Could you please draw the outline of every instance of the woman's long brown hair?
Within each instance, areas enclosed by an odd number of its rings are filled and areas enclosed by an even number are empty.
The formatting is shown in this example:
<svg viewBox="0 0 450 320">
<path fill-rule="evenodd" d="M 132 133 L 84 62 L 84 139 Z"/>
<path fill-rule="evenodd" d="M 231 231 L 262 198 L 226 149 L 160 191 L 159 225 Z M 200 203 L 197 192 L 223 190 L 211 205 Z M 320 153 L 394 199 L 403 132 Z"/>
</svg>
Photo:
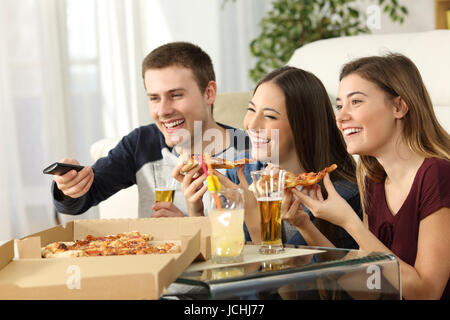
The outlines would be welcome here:
<svg viewBox="0 0 450 320">
<path fill-rule="evenodd" d="M 414 63 L 404 55 L 393 53 L 382 56 L 373 56 L 356 59 L 343 66 L 340 76 L 340 80 L 351 74 L 356 74 L 373 83 L 385 92 L 387 98 L 392 99 L 400 96 L 408 106 L 408 112 L 403 119 L 403 137 L 412 151 L 424 157 L 434 157 L 449 160 L 450 136 L 437 120 L 430 97 L 421 77 L 420 73 Z M 386 172 L 377 159 L 371 156 L 361 155 L 357 167 L 357 176 L 363 210 L 370 201 L 365 191 L 364 178 L 368 178 L 375 182 L 382 182 L 386 176 Z"/>
<path fill-rule="evenodd" d="M 345 142 L 341 133 L 337 127 L 332 105 L 325 88 L 321 81 L 311 73 L 294 67 L 284 66 L 271 72 L 258 82 L 254 92 L 262 83 L 270 81 L 275 84 L 283 91 L 285 98 L 285 103 L 290 126 L 293 133 L 296 152 L 302 166 L 306 172 L 317 172 L 334 163 L 338 165 L 337 169 L 330 174 L 331 181 L 344 180 L 356 184 L 356 164 L 354 158 L 347 152 Z M 331 242 L 336 243 L 337 239 L 335 237 L 336 226 L 322 219 L 316 219 L 316 226 Z M 326 197 L 326 191 L 321 182 L 322 191 Z"/>
</svg>

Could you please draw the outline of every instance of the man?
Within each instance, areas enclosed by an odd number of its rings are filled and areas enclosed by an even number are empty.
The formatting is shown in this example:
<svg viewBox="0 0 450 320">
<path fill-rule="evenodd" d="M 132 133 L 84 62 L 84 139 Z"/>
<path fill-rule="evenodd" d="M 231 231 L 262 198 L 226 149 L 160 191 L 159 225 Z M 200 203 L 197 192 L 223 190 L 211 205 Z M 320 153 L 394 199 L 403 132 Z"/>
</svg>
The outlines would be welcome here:
<svg viewBox="0 0 450 320">
<path fill-rule="evenodd" d="M 79 172 L 73 170 L 61 176 L 54 176 L 52 191 L 57 212 L 72 214 L 80 214 L 122 189 L 137 183 L 139 194 L 139 217 L 155 217 L 184 216 L 187 211 L 186 202 L 181 192 L 176 192 L 173 203 L 163 202 L 155 204 L 154 197 L 154 188 L 152 163 L 166 163 L 174 167 L 181 152 L 194 153 L 201 153 L 207 150 L 213 155 L 233 159 L 237 152 L 248 148 L 248 141 L 243 132 L 215 122 L 212 115 L 212 109 L 216 96 L 217 88 L 213 66 L 210 57 L 198 46 L 184 42 L 177 42 L 164 45 L 152 51 L 142 62 L 142 74 L 149 103 L 150 114 L 155 123 L 137 128 L 121 140 L 115 148 L 111 150 L 107 157 L 99 159 L 92 167 L 87 166 Z M 78 164 L 78 160 L 65 158 L 61 162 Z M 215 133 L 207 136 L 203 132 Z"/>
</svg>

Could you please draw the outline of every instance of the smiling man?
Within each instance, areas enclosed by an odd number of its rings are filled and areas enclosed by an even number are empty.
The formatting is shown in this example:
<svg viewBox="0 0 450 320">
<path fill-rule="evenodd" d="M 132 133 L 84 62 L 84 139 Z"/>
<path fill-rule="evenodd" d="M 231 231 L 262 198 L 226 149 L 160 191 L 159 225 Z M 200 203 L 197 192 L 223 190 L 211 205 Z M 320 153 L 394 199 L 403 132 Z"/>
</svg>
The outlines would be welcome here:
<svg viewBox="0 0 450 320">
<path fill-rule="evenodd" d="M 213 66 L 209 55 L 196 45 L 184 42 L 173 42 L 157 48 L 147 55 L 142 64 L 142 75 L 147 96 L 149 100 L 149 111 L 154 123 L 137 128 L 121 140 L 115 148 L 111 150 L 107 157 L 101 158 L 92 167 L 86 166 L 80 173 L 73 170 L 61 176 L 54 176 L 52 187 L 55 207 L 60 213 L 80 214 L 122 189 L 137 183 L 139 194 L 139 217 L 155 217 L 184 216 L 187 212 L 186 201 L 178 185 L 173 202 L 155 202 L 153 163 L 164 163 L 175 168 L 180 153 L 198 153 L 206 150 L 214 156 L 233 160 L 238 152 L 248 148 L 248 141 L 244 132 L 215 122 L 213 118 L 213 104 L 216 98 L 217 88 Z M 75 159 L 64 159 L 60 162 L 79 164 Z M 170 168 L 166 175 L 171 175 Z"/>
<path fill-rule="evenodd" d="M 226 146 L 230 144 L 230 138 L 226 131 L 227 127 L 217 124 L 212 117 L 212 106 L 216 97 L 217 87 L 211 59 L 199 48 L 186 43 L 171 43 L 156 49 L 144 59 L 142 71 L 146 90 L 149 100 L 150 114 L 158 128 L 164 136 L 165 142 L 169 147 L 177 146 L 176 150 L 193 151 L 195 144 L 201 144 L 202 148 L 208 143 L 201 140 L 202 131 L 213 129 L 220 133 L 222 140 L 218 145 Z M 223 150 L 215 150 L 216 154 Z M 201 131 L 194 129 L 200 127 Z"/>
</svg>

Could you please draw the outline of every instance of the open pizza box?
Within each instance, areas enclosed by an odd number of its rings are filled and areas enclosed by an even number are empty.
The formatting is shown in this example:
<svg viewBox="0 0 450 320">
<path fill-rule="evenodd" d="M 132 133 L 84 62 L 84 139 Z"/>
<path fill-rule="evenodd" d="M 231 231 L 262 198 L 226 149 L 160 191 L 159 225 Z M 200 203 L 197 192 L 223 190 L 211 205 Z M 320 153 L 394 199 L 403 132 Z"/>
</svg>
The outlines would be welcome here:
<svg viewBox="0 0 450 320">
<path fill-rule="evenodd" d="M 60 225 L 26 237 L 16 241 L 18 257 L 14 257 L 14 239 L 0 246 L 0 299 L 158 299 L 163 292 L 194 260 L 201 261 L 209 259 L 210 249 L 210 228 L 208 219 L 204 217 L 192 218 L 182 218 L 87 220 L 78 220 L 68 223 L 64 227 Z M 174 242 L 181 245 L 181 253 L 134 255 L 61 258 L 41 258 L 41 247 L 53 242 L 62 241 L 70 241 L 84 239 L 86 235 L 101 236 L 136 231 L 152 235 L 154 241 Z"/>
</svg>

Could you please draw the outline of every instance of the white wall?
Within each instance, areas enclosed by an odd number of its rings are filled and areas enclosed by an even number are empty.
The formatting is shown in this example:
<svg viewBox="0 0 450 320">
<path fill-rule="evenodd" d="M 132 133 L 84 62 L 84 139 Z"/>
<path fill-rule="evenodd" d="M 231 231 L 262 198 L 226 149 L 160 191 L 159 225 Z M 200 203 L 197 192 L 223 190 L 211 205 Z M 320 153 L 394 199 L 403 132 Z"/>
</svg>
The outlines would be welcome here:
<svg viewBox="0 0 450 320">
<path fill-rule="evenodd" d="M 197 44 L 211 56 L 215 69 L 219 92 L 251 90 L 253 86 L 247 75 L 253 63 L 249 50 L 250 41 L 258 36 L 260 30 L 258 23 L 262 18 L 270 0 L 238 0 L 234 3 L 230 2 L 222 9 L 223 0 L 191 0 L 187 1 L 173 0 L 143 0 L 143 20 L 146 24 L 143 49 L 143 55 L 165 43 L 173 41 L 188 41 Z"/>
<path fill-rule="evenodd" d="M 408 8 L 409 13 L 406 17 L 405 21 L 401 24 L 392 22 L 389 16 L 385 14 L 381 15 L 380 29 L 375 29 L 371 32 L 374 34 L 380 34 L 399 33 L 414 32 L 429 31 L 434 29 L 435 22 L 434 13 L 434 0 L 399 0 L 400 4 Z M 378 1 L 362 0 L 358 6 L 365 11 L 370 5 L 374 5 Z"/>
</svg>

